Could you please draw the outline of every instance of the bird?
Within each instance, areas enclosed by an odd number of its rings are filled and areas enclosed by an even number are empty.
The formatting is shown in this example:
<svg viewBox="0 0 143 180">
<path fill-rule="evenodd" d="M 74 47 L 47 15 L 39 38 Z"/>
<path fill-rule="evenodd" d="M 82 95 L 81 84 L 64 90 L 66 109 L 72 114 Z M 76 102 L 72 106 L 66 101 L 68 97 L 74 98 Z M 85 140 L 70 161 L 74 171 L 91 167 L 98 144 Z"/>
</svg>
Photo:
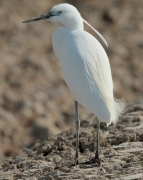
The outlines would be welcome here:
<svg viewBox="0 0 143 180">
<path fill-rule="evenodd" d="M 78 103 L 89 110 L 90 112 L 94 114 L 97 119 L 97 132 L 95 156 L 88 162 L 92 163 L 96 163 L 100 164 L 99 149 L 99 136 L 100 122 L 106 122 L 108 127 L 112 123 L 116 123 L 119 117 L 123 113 L 124 107 L 124 101 L 121 99 L 116 99 L 114 96 L 114 88 L 110 65 L 108 57 L 103 47 L 99 41 L 91 34 L 84 30 L 84 23 L 88 25 L 92 30 L 96 32 L 98 36 L 102 39 L 104 43 L 108 46 L 105 38 L 84 19 L 82 17 L 80 13 L 77 8 L 70 4 L 63 3 L 53 6 L 49 12 L 33 18 L 23 21 L 25 23 L 42 20 L 46 20 L 50 21 L 54 23 L 61 23 L 54 31 L 52 35 L 52 43 L 55 54 L 60 63 L 64 79 L 74 100 L 75 111 L 76 115 L 75 121 L 76 135 L 76 143 L 75 164 L 78 165 L 79 163 L 79 149 L 79 135 L 80 123 L 78 107 Z"/>
</svg>

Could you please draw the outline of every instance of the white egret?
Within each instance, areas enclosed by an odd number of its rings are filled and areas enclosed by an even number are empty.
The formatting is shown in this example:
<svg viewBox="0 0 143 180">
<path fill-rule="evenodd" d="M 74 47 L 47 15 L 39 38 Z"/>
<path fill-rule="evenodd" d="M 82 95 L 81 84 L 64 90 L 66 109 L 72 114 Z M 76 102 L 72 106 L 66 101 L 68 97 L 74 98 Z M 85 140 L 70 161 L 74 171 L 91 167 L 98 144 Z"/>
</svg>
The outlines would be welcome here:
<svg viewBox="0 0 143 180">
<path fill-rule="evenodd" d="M 124 104 L 122 100 L 115 100 L 113 93 L 113 84 L 109 61 L 106 53 L 104 49 L 97 39 L 87 32 L 84 29 L 83 23 L 85 23 L 93 29 L 100 37 L 104 42 L 107 45 L 106 41 L 101 34 L 82 18 L 81 15 L 75 7 L 69 4 L 64 3 L 55 6 L 47 13 L 37 17 L 36 17 L 22 22 L 24 23 L 41 20 L 48 20 L 52 22 L 57 22 L 62 24 L 52 33 L 52 42 L 55 54 L 60 61 L 63 76 L 72 96 L 75 100 L 76 120 L 76 155 L 75 160 L 78 165 L 78 158 L 79 136 L 79 131 L 80 123 L 78 109 L 78 102 L 84 107 L 91 111 L 98 119 L 97 134 L 97 143 L 95 155 L 93 162 L 99 162 L 99 153 L 98 149 L 99 131 L 100 121 L 105 122 L 108 124 L 115 123 L 123 110 Z"/>
</svg>

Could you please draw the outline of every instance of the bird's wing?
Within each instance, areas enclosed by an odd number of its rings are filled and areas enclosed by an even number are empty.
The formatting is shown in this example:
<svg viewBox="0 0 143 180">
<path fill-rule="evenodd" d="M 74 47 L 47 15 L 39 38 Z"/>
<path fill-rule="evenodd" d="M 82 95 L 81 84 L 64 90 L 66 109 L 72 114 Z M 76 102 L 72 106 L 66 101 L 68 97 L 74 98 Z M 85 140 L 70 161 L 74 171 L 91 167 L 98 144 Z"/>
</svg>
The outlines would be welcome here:
<svg viewBox="0 0 143 180">
<path fill-rule="evenodd" d="M 81 49 L 82 53 L 84 50 L 84 58 L 83 56 L 85 67 L 85 73 L 88 79 L 96 84 L 104 99 L 107 105 L 109 101 L 114 101 L 113 94 L 113 84 L 110 66 L 109 61 L 107 55 L 105 51 L 99 42 L 93 37 L 90 34 L 86 33 L 85 35 L 84 36 L 86 40 L 84 44 L 86 50 Z M 107 107 L 109 107 L 108 104 Z M 83 42 L 83 37 L 82 40 Z"/>
<path fill-rule="evenodd" d="M 74 98 L 81 100 L 81 104 L 93 112 L 99 118 L 104 121 L 109 123 L 111 122 L 116 122 L 123 109 L 123 103 L 115 102 L 113 95 L 113 83 L 112 78 L 109 61 L 105 51 L 101 45 L 92 35 L 87 32 L 83 31 L 72 31 L 66 35 L 62 42 L 60 52 L 60 56 L 59 58 L 61 62 L 64 78 Z M 86 88 L 91 88 L 89 89 Z"/>
<path fill-rule="evenodd" d="M 85 67 L 85 73 L 88 79 L 89 80 L 95 84 L 96 84 L 101 94 L 105 101 L 106 105 L 108 108 L 111 114 L 110 124 L 111 122 L 115 123 L 123 112 L 125 104 L 123 99 L 119 100 L 118 101 L 115 97 L 114 99 L 113 88 L 113 83 L 110 66 L 109 61 L 109 60 L 105 51 L 99 42 L 93 36 L 86 32 L 82 32 L 84 33 L 81 33 L 82 38 L 79 38 L 79 46 L 80 44 L 80 40 L 82 45 L 83 44 L 85 45 L 78 49 L 80 49 L 80 54 L 83 54 L 83 60 Z M 84 53 L 84 54 L 82 53 L 83 51 Z"/>
<path fill-rule="evenodd" d="M 97 114 L 97 111 L 101 111 L 100 114 L 104 114 L 97 106 L 101 107 L 106 111 L 106 116 L 108 116 L 107 121 L 111 120 L 109 119 L 110 113 L 108 107 L 107 99 L 112 99 L 113 101 L 113 86 L 111 74 L 110 69 L 110 67 L 107 56 L 104 50 L 100 44 L 93 36 L 88 33 L 84 31 L 73 31 L 68 34 L 64 39 L 61 46 L 61 53 L 60 60 L 63 68 L 62 69 L 64 77 L 65 80 L 70 90 L 73 89 L 73 86 L 76 86 L 79 90 L 81 85 L 82 87 L 80 92 L 83 96 L 81 98 L 91 102 L 86 102 L 84 103 L 91 104 L 91 106 L 96 106 L 96 112 Z M 79 91 L 74 89 L 74 94 L 78 93 L 78 97 L 80 97 Z M 87 87 L 87 85 L 90 89 L 90 92 L 83 89 Z M 73 73 L 72 71 L 70 75 L 70 69 L 72 69 Z M 89 98 L 90 94 L 92 94 L 91 98 Z M 101 104 L 103 105 L 99 106 L 99 103 L 103 103 Z M 76 79 L 77 78 L 79 82 L 79 85 Z M 90 103 L 92 102 L 90 101 L 94 101 L 95 103 Z M 94 95 L 95 96 L 97 97 L 94 99 Z M 95 102 L 95 99 L 98 100 Z M 68 68 L 69 65 L 69 70 Z"/>
<path fill-rule="evenodd" d="M 106 102 L 109 101 L 113 101 L 113 84 L 110 66 L 109 61 L 107 55 L 105 51 L 97 39 L 95 39 L 92 35 L 85 31 L 75 31 L 71 33 L 71 35 L 73 38 L 75 48 L 74 52 L 75 54 L 77 50 L 78 55 L 84 65 L 84 69 L 83 67 L 82 70 L 86 76 L 90 84 L 94 85 L 95 84 L 98 88 Z M 72 41 L 72 38 L 70 38 L 70 41 Z M 93 88 L 95 86 L 92 86 L 92 87 Z"/>
</svg>

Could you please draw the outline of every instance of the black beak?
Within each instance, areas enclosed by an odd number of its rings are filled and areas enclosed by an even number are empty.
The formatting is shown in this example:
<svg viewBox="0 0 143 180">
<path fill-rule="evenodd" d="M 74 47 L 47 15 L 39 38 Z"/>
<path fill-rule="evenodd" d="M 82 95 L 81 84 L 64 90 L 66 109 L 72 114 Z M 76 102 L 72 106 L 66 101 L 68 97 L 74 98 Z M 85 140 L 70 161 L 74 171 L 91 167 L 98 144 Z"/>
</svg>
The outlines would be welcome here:
<svg viewBox="0 0 143 180">
<path fill-rule="evenodd" d="M 24 21 L 21 23 L 25 23 L 29 22 L 42 20 L 49 19 L 50 16 L 51 18 L 52 14 L 51 12 L 47 13 L 41 15 L 37 17 L 32 18 Z"/>
</svg>

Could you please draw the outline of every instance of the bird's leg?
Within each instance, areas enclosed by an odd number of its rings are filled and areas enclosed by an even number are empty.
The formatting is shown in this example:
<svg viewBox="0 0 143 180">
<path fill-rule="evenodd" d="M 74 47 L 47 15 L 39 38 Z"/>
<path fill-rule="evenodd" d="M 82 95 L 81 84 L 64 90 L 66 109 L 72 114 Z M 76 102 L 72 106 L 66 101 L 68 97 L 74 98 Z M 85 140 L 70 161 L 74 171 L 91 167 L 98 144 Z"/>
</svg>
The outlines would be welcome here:
<svg viewBox="0 0 143 180">
<path fill-rule="evenodd" d="M 79 133 L 80 123 L 78 109 L 78 103 L 79 102 L 75 101 L 75 105 L 76 119 L 75 125 L 76 127 L 76 153 L 75 160 L 77 166 L 78 164 L 78 156 L 79 142 Z"/>
<path fill-rule="evenodd" d="M 96 148 L 95 155 L 91 160 L 81 163 L 84 164 L 88 164 L 92 163 L 100 165 L 99 151 L 99 134 L 100 126 L 100 122 L 97 118 L 97 131 L 96 135 L 97 133 L 96 142 Z"/>
<path fill-rule="evenodd" d="M 100 132 L 100 122 L 97 117 L 97 131 L 96 144 L 96 150 L 95 154 L 94 163 L 96 163 L 100 164 L 99 151 L 99 140 L 100 136 L 99 138 Z"/>
</svg>

